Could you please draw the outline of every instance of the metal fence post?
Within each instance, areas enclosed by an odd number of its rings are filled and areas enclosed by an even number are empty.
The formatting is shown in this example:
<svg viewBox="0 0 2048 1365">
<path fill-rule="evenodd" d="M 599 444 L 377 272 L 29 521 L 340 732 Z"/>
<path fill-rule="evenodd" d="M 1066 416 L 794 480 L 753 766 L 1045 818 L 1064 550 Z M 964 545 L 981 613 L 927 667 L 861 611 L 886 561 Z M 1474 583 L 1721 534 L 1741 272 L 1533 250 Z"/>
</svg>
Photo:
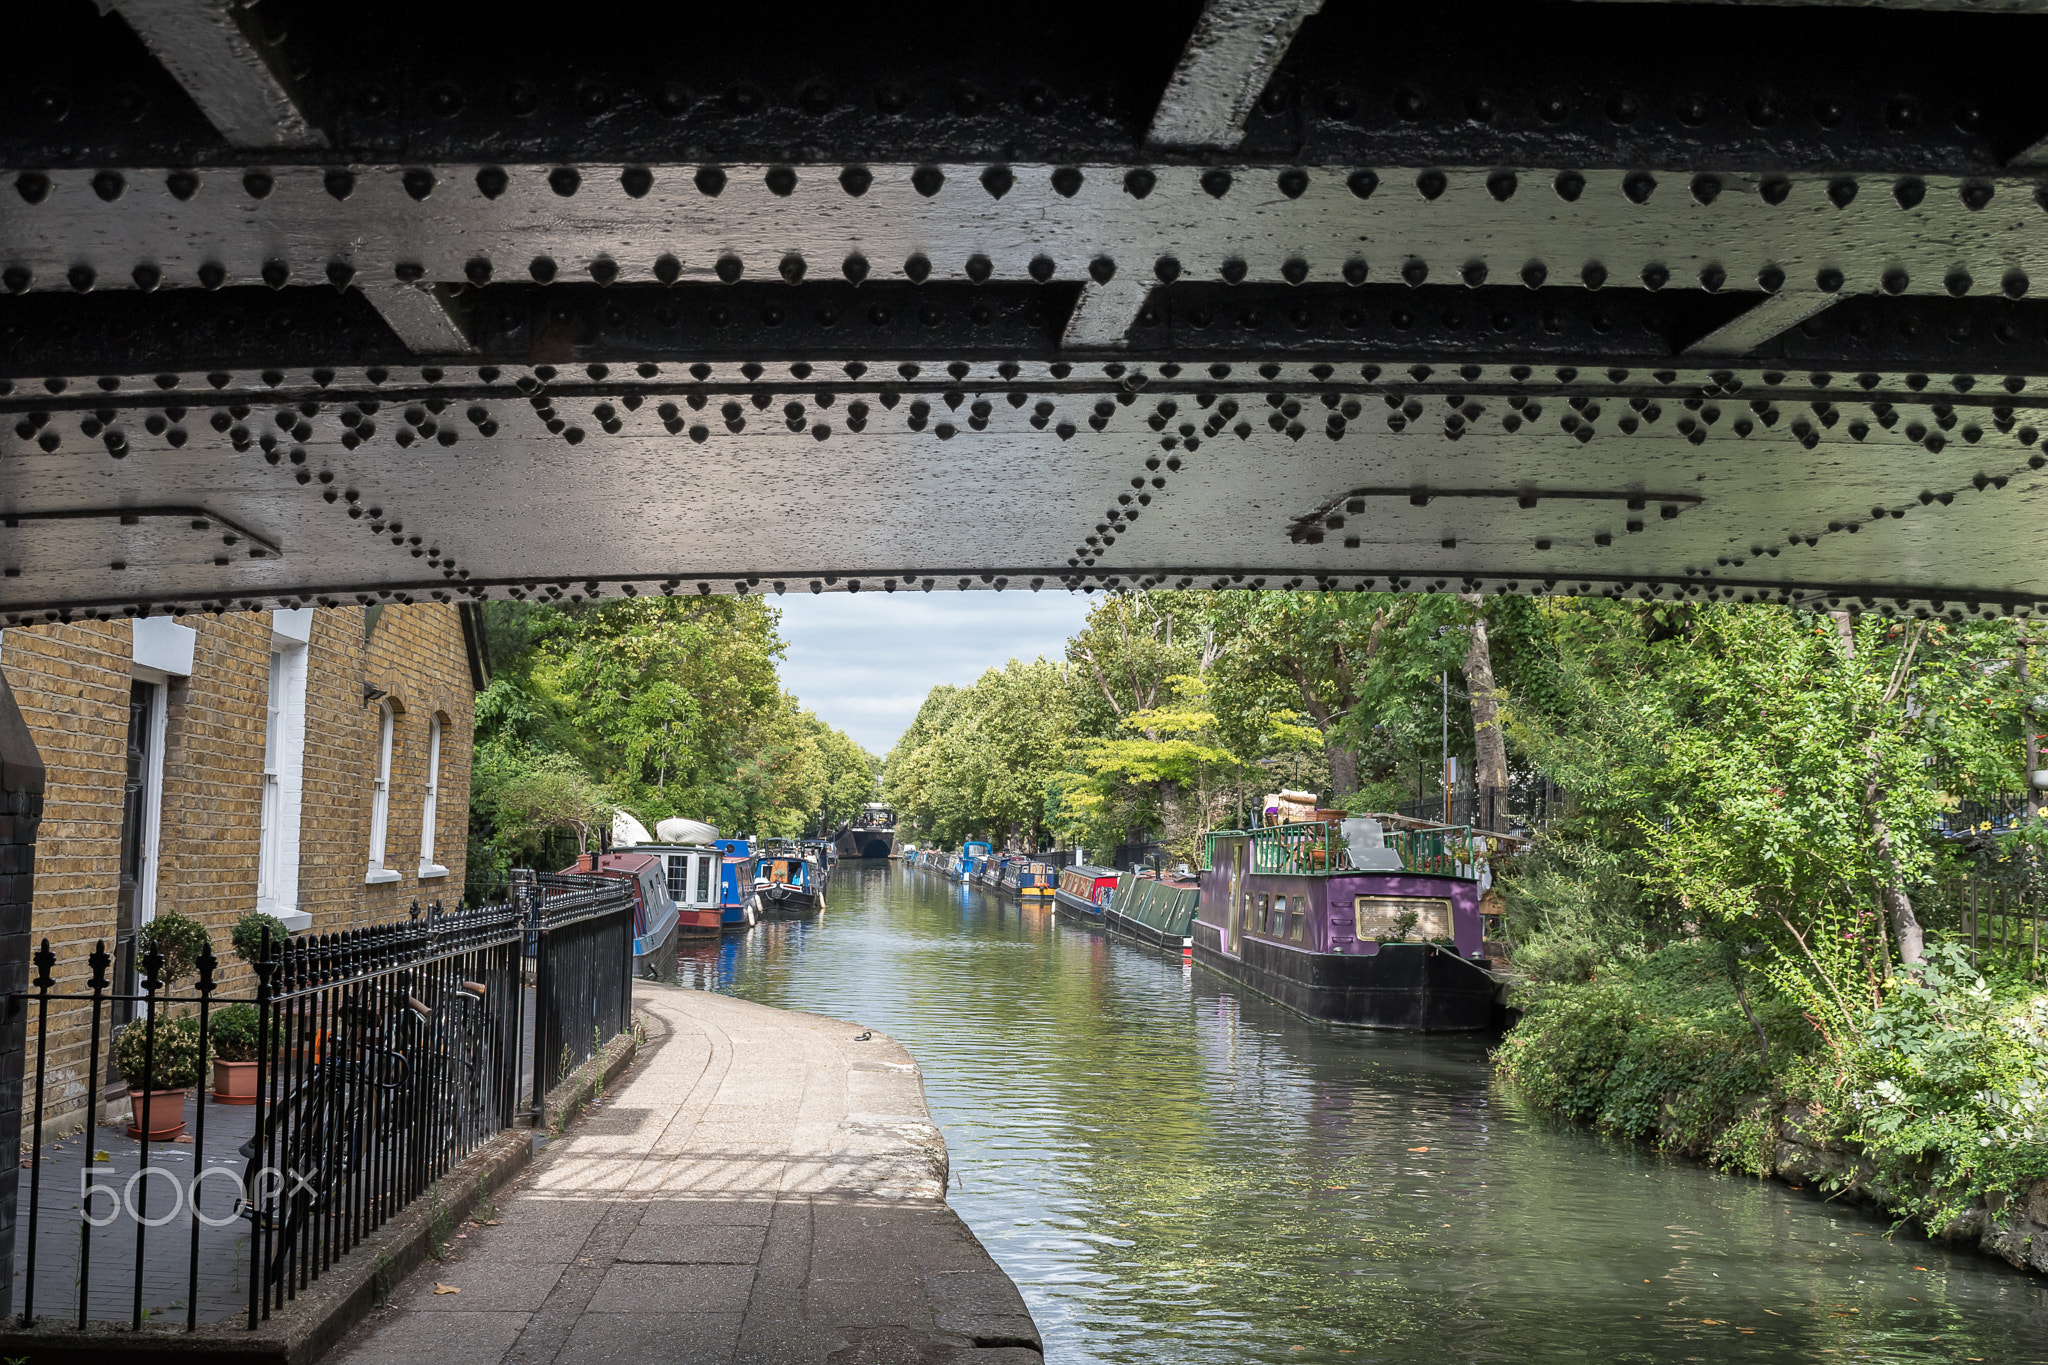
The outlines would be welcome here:
<svg viewBox="0 0 2048 1365">
<path fill-rule="evenodd" d="M 0 1320 L 12 1313 L 19 1164 L 12 1156 L 20 1146 L 27 1015 L 26 989 L 29 975 L 35 852 L 44 802 L 45 772 L 38 750 L 4 676 L 0 674 L 0 990 L 7 998 L 0 1006 L 0 1148 L 9 1158 L 0 1164 Z"/>
</svg>

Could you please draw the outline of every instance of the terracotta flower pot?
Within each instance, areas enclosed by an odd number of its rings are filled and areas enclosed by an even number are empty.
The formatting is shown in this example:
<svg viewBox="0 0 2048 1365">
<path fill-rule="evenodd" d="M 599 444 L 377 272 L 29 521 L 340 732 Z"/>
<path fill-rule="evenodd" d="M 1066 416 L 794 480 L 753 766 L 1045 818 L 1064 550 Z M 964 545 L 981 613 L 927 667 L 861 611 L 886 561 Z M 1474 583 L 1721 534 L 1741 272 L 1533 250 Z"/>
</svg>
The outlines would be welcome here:
<svg viewBox="0 0 2048 1365">
<path fill-rule="evenodd" d="M 212 1097 L 215 1103 L 233 1105 L 252 1105 L 256 1103 L 258 1063 L 253 1061 L 231 1061 L 215 1058 L 213 1062 L 213 1086 Z"/>
<path fill-rule="evenodd" d="M 185 1127 L 183 1114 L 185 1089 L 148 1092 L 149 1120 L 153 1125 L 147 1137 L 153 1142 L 170 1141 L 183 1134 Z M 144 1092 L 130 1090 L 132 1113 L 127 1132 L 130 1137 L 140 1139 L 143 1135 L 140 1126 L 144 1105 Z"/>
</svg>

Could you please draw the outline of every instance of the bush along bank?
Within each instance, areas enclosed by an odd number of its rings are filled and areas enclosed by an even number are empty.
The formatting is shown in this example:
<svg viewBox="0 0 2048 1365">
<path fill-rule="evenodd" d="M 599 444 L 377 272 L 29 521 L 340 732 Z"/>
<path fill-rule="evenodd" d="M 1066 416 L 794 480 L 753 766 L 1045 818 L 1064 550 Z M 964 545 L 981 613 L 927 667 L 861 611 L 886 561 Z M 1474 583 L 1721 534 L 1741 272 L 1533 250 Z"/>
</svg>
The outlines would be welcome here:
<svg viewBox="0 0 2048 1365">
<path fill-rule="evenodd" d="M 1526 1014 L 1494 1054 L 1501 1074 L 1540 1107 L 1732 1171 L 1768 1176 L 1882 1209 L 1916 1230 L 1992 1253 L 2019 1267 L 2048 1274 L 2048 992 L 2020 972 L 1975 971 L 1961 949 L 1937 942 L 1915 974 L 1898 973 L 1873 992 L 1873 1003 L 1826 1018 L 1825 1028 L 1726 945 L 1694 940 L 1612 961 L 1586 981 L 1524 986 L 1517 999 Z"/>
</svg>

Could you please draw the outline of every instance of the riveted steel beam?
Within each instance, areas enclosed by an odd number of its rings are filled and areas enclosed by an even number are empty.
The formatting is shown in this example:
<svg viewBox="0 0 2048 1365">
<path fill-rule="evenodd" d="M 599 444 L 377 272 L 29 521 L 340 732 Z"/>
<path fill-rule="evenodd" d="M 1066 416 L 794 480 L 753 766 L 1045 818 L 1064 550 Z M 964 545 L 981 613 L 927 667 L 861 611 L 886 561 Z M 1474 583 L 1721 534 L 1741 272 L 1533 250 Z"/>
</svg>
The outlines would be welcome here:
<svg viewBox="0 0 2048 1365">
<path fill-rule="evenodd" d="M 1322 8 L 1322 0 L 1207 0 L 1154 116 L 1146 140 L 1150 147 L 1228 149 L 1243 141 L 1246 118 L 1278 68 L 1302 23 Z"/>
<path fill-rule="evenodd" d="M 2045 484 L 2048 375 L 1865 373 L 1677 362 L 1663 367 L 1238 360 L 833 361 L 632 360 L 583 345 L 560 365 L 458 363 L 128 375 L 46 374 L 0 395 L 0 454 L 13 511 L 85 514 L 63 542 L 7 541 L 0 619 L 159 606 L 652 592 L 874 587 L 1122 584 L 1187 579 L 1273 587 L 1331 582 L 1765 599 L 1832 593 L 1924 611 L 1959 603 L 2033 612 L 2048 583 L 2017 550 L 2035 534 L 2028 496 Z M 210 508 L 285 555 L 193 563 L 135 542 L 133 529 L 89 520 L 111 489 L 140 507 L 204 481 Z M 718 511 L 775 486 L 779 519 L 804 535 L 770 539 Z M 607 471 L 587 485 L 562 473 L 580 467 Z"/>
<path fill-rule="evenodd" d="M 257 0 L 111 0 L 111 4 L 182 87 L 227 142 L 235 147 L 280 149 L 322 147 L 327 140 L 308 120 L 294 96 L 288 74 L 276 60 L 256 14 Z"/>
<path fill-rule="evenodd" d="M 1446 281 L 1718 290 L 1724 287 L 1911 294 L 2026 293 L 2048 267 L 2048 215 L 2031 180 L 1951 177 L 1761 176 L 1717 172 L 1405 170 L 1339 167 L 919 166 L 468 166 L 0 172 L 0 280 L 10 292 L 270 284 L 583 278 L 605 282 L 771 278 L 1080 280 L 1104 262 L 1121 274 L 1230 281 Z"/>
</svg>

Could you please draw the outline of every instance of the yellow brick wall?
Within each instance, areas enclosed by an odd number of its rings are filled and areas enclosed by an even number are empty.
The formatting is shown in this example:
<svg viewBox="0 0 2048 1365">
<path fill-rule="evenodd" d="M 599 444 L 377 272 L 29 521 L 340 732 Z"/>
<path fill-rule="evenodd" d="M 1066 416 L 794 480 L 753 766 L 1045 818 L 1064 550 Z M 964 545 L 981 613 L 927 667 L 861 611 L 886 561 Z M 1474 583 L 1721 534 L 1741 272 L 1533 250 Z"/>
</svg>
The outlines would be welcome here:
<svg viewBox="0 0 2048 1365">
<path fill-rule="evenodd" d="M 463 892 L 474 696 L 458 610 L 434 604 L 388 607 L 366 643 L 362 608 L 319 609 L 308 646 L 299 908 L 312 916 L 311 933 L 330 933 L 404 916 L 414 899 L 454 906 Z M 98 939 L 113 947 L 131 678 L 131 626 L 119 621 L 9 629 L 0 634 L 0 661 L 47 766 L 48 788 L 39 845 L 32 936 L 48 937 L 59 960 L 58 991 L 83 989 L 89 975 L 86 959 Z M 224 995 L 247 995 L 254 975 L 233 953 L 229 932 L 256 903 L 271 629 L 269 613 L 181 617 L 196 633 L 193 673 L 168 687 L 156 909 L 187 914 L 208 926 Z M 398 699 L 385 862 L 403 878 L 377 887 L 365 885 L 379 712 L 362 698 L 366 681 Z M 45 1111 L 54 1116 L 83 1104 L 89 1005 L 52 1007 Z M 443 728 L 435 855 L 448 877 L 418 878 L 429 716 L 439 713 Z M 29 1084 L 36 1062 L 31 1020 Z"/>
<path fill-rule="evenodd" d="M 302 822 L 301 907 L 314 913 L 316 931 L 352 928 L 406 915 L 415 899 L 424 905 L 438 898 L 451 911 L 462 896 L 465 867 L 469 778 L 474 716 L 474 692 L 457 608 L 442 603 L 386 606 L 365 642 L 363 607 L 325 609 L 316 614 L 308 664 L 305 814 Z M 396 711 L 384 865 L 402 874 L 395 882 L 367 885 L 372 788 L 377 758 L 380 706 L 362 697 L 365 682 L 386 692 Z M 430 717 L 439 714 L 443 725 L 434 859 L 449 870 L 447 877 L 422 880 L 419 874 Z"/>
<path fill-rule="evenodd" d="M 8 629 L 0 634 L 0 661 L 46 766 L 45 814 L 38 840 L 31 940 L 48 940 L 58 959 L 56 992 L 85 991 L 90 974 L 87 959 L 99 939 L 113 947 L 130 694 L 130 629 L 125 621 Z M 86 1092 L 89 1006 L 59 1006 L 52 1008 L 47 1037 L 46 1112 L 79 1107 Z M 37 1053 L 36 1019 L 30 1017 L 23 1103 L 32 1103 Z"/>
</svg>

